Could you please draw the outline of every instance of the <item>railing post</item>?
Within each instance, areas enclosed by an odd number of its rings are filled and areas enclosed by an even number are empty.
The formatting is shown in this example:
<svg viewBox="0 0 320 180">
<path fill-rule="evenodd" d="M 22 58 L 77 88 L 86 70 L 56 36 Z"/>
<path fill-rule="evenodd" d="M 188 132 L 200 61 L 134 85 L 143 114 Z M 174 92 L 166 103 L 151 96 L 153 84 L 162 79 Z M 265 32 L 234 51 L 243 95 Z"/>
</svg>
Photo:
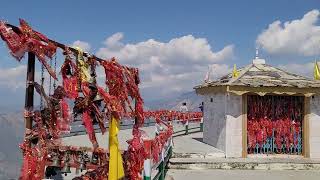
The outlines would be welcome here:
<svg viewBox="0 0 320 180">
<path fill-rule="evenodd" d="M 164 180 L 165 178 L 165 150 L 166 149 L 162 148 L 161 153 L 161 163 L 159 165 L 159 169 L 160 175 L 159 180 Z"/>
<path fill-rule="evenodd" d="M 200 123 L 200 132 L 203 132 L 203 118 L 202 116 Z"/>
<path fill-rule="evenodd" d="M 165 178 L 165 170 L 164 161 L 161 161 L 160 166 L 159 164 L 159 169 L 160 175 L 159 180 L 164 180 Z"/>
<path fill-rule="evenodd" d="M 144 160 L 144 180 L 151 180 L 152 165 L 151 158 L 151 140 L 145 140 L 144 142 L 145 150 L 147 154 L 147 159 Z"/>
<path fill-rule="evenodd" d="M 168 160 L 167 160 L 165 165 L 164 168 L 165 168 L 164 171 L 164 176 L 166 177 L 167 172 L 168 168 L 169 161 L 172 155 L 172 144 L 170 143 L 167 155 Z"/>
<path fill-rule="evenodd" d="M 188 132 L 188 121 L 187 119 L 185 126 L 185 133 L 187 136 Z"/>
</svg>

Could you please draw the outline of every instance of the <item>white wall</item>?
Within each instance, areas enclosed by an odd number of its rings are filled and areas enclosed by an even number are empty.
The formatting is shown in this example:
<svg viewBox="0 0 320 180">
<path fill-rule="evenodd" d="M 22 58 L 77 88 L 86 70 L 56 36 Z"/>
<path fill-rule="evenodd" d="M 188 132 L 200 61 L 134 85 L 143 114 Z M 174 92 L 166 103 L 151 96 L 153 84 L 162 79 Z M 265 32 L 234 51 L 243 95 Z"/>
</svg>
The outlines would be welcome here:
<svg viewBox="0 0 320 180">
<path fill-rule="evenodd" d="M 204 125 L 203 140 L 204 142 L 213 146 L 221 150 L 225 151 L 226 144 L 225 142 L 226 134 L 226 130 L 225 113 L 226 105 L 225 101 L 226 97 L 224 93 L 209 93 L 211 94 L 206 94 L 204 97 Z M 211 98 L 212 98 L 213 102 L 211 102 Z"/>
<path fill-rule="evenodd" d="M 218 93 L 211 93 L 204 96 L 204 129 L 203 138 L 204 142 L 224 151 L 226 153 L 226 157 L 242 157 L 242 96 L 232 95 L 234 94 Z M 213 102 L 210 102 L 211 98 L 213 98 Z"/>
<path fill-rule="evenodd" d="M 230 93 L 227 99 L 226 121 L 226 150 L 225 152 L 227 157 L 242 157 L 242 96 L 234 95 Z"/>
<path fill-rule="evenodd" d="M 310 113 L 309 120 L 310 138 L 309 140 L 310 144 L 310 158 L 319 158 L 320 160 L 320 96 L 315 96 L 312 98 L 311 96 L 310 101 Z"/>
</svg>

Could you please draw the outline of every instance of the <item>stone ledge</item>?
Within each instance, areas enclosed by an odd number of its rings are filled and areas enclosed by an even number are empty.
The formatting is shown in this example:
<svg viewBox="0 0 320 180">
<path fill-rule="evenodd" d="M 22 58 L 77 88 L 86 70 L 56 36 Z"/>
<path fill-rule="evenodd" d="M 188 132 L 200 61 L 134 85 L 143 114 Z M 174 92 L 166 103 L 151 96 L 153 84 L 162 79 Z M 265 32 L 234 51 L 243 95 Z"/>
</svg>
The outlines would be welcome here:
<svg viewBox="0 0 320 180">
<path fill-rule="evenodd" d="M 320 170 L 320 160 L 312 160 L 303 158 L 299 159 L 260 159 L 238 158 L 218 158 L 214 159 L 194 158 L 172 158 L 170 160 L 169 169 L 188 169 L 192 170 L 207 169 L 219 169 L 230 170 L 234 169 L 243 170 Z"/>
</svg>

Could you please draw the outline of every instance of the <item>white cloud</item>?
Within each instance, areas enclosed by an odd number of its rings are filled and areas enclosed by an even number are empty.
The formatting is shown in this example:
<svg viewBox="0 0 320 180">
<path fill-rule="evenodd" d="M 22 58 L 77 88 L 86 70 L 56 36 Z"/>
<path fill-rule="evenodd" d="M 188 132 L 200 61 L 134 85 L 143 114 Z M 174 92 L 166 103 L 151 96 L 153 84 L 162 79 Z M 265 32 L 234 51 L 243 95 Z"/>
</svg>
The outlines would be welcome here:
<svg viewBox="0 0 320 180">
<path fill-rule="evenodd" d="M 211 74 L 210 75 L 211 79 L 215 79 L 220 78 L 220 77 L 229 73 L 232 72 L 232 68 L 229 65 L 225 64 L 214 64 L 210 65 L 211 70 Z"/>
<path fill-rule="evenodd" d="M 73 42 L 71 46 L 74 47 L 79 47 L 84 51 L 88 51 L 86 52 L 90 51 L 91 47 L 89 43 L 83 41 L 78 40 L 74 42 Z"/>
<path fill-rule="evenodd" d="M 149 91 L 158 96 L 169 94 L 173 92 L 191 91 L 194 86 L 202 82 L 209 65 L 215 64 L 212 73 L 215 76 L 222 75 L 227 73 L 228 66 L 216 64 L 217 63 L 233 58 L 234 45 L 227 45 L 219 51 L 213 51 L 208 41 L 204 38 L 196 38 L 191 35 L 184 36 L 172 39 L 167 42 L 163 42 L 152 39 L 132 44 L 130 43 L 126 44 L 122 42 L 124 37 L 123 33 L 117 33 L 104 40 L 104 47 L 100 48 L 97 53 L 98 56 L 104 58 L 109 58 L 114 57 L 118 58 L 120 63 L 134 66 L 139 68 L 142 81 L 141 87 L 144 92 Z"/>
<path fill-rule="evenodd" d="M 17 65 L 18 66 L 7 68 L 0 68 L 0 88 L 1 88 L 16 92 L 22 93 L 24 92 L 20 90 L 23 90 L 26 86 L 26 85 L 27 65 L 19 65 L 21 64 Z M 49 82 L 50 77 L 46 69 L 44 69 L 44 88 L 47 93 L 48 93 L 49 89 Z M 35 78 L 35 82 L 41 84 L 41 71 L 40 66 L 38 67 L 40 68 L 36 67 Z M 56 85 L 60 85 L 62 84 L 62 80 L 61 79 L 58 81 L 56 81 Z M 53 77 L 51 80 L 51 93 L 53 90 Z"/>
<path fill-rule="evenodd" d="M 313 73 L 314 63 L 307 63 L 303 64 L 289 63 L 291 64 L 287 64 L 283 65 L 283 64 L 278 65 L 279 68 L 287 71 L 290 72 L 307 77 L 311 78 L 313 77 Z"/>
<path fill-rule="evenodd" d="M 230 67 L 222 62 L 224 61 L 233 58 L 233 45 L 228 45 L 218 51 L 213 51 L 210 45 L 205 38 L 196 38 L 191 35 L 175 38 L 167 42 L 156 41 L 152 39 L 132 44 L 123 43 L 122 40 L 124 36 L 122 33 L 116 33 L 105 40 L 103 47 L 98 50 L 97 55 L 103 58 L 107 58 L 114 57 L 118 58 L 120 63 L 140 68 L 139 69 L 142 82 L 140 86 L 145 98 L 149 99 L 149 95 L 153 95 L 157 98 L 165 97 L 173 93 L 177 93 L 187 91 L 191 91 L 194 86 L 202 83 L 205 75 L 210 64 L 212 68 L 212 79 L 223 75 L 231 71 Z M 26 65 L 20 65 L 14 68 L 0 69 L 0 86 L 16 90 L 21 89 L 25 87 Z M 104 71 L 102 67 L 97 67 L 98 81 L 103 85 L 105 80 Z M 85 50 L 91 49 L 89 43 L 80 41 L 75 41 L 73 45 L 81 46 Z M 48 87 L 49 77 L 47 71 L 45 71 L 46 90 L 48 91 Z M 40 68 L 36 73 L 35 80 L 40 83 Z M 60 80 L 57 84 L 61 84 Z"/>
<path fill-rule="evenodd" d="M 0 86 L 1 86 L 12 89 L 13 90 L 17 90 L 18 88 L 22 88 L 26 86 L 25 81 L 25 80 L 27 69 L 26 65 L 18 65 L 18 66 L 10 68 L 2 69 L 0 69 Z"/>
<path fill-rule="evenodd" d="M 208 66 L 202 66 L 197 68 L 197 70 L 184 72 L 173 74 L 164 75 L 156 73 L 151 73 L 151 79 L 146 81 L 142 83 L 141 88 L 145 88 L 150 90 L 151 92 L 155 92 L 160 93 L 157 95 L 167 95 L 173 92 L 178 92 L 176 93 L 187 91 L 191 91 L 194 86 L 204 81 L 205 75 L 208 70 Z M 216 79 L 231 72 L 231 67 L 225 64 L 212 64 L 211 66 L 210 64 L 211 69 L 211 73 L 210 78 L 212 80 Z"/>
<path fill-rule="evenodd" d="M 107 47 L 112 48 L 119 48 L 123 45 L 120 41 L 122 40 L 124 36 L 123 33 L 119 32 L 117 33 L 116 33 L 106 39 L 104 43 Z"/>
<path fill-rule="evenodd" d="M 269 53 L 274 54 L 288 54 L 308 56 L 319 55 L 320 53 L 320 26 L 317 26 L 317 22 L 319 22 L 319 10 L 312 10 L 304 15 L 302 19 L 292 20 L 294 21 L 288 21 L 282 24 L 279 20 L 274 22 L 268 26 L 268 28 L 261 33 L 257 38 L 257 43 L 265 50 Z"/>
</svg>

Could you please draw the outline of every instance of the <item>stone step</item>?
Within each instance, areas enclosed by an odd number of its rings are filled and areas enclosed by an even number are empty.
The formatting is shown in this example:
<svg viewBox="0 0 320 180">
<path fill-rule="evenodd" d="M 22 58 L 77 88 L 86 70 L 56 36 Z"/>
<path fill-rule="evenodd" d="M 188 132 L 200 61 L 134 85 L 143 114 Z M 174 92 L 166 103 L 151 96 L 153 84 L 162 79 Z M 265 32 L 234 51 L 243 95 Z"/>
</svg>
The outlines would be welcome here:
<svg viewBox="0 0 320 180">
<path fill-rule="evenodd" d="M 241 158 L 214 158 L 210 159 L 200 158 L 171 158 L 169 166 L 170 169 L 188 169 L 192 170 L 207 169 L 212 169 L 237 170 L 235 169 L 242 170 L 320 170 L 320 160 L 312 160 L 304 158 L 294 159 L 287 159 L 271 158 L 269 159 L 265 158 L 261 159 Z"/>
<path fill-rule="evenodd" d="M 225 154 L 222 152 L 206 153 L 182 153 L 174 152 L 174 149 L 173 151 L 172 158 L 197 158 L 201 159 L 199 158 L 207 159 L 216 158 L 214 159 L 219 158 L 225 158 Z"/>
</svg>

